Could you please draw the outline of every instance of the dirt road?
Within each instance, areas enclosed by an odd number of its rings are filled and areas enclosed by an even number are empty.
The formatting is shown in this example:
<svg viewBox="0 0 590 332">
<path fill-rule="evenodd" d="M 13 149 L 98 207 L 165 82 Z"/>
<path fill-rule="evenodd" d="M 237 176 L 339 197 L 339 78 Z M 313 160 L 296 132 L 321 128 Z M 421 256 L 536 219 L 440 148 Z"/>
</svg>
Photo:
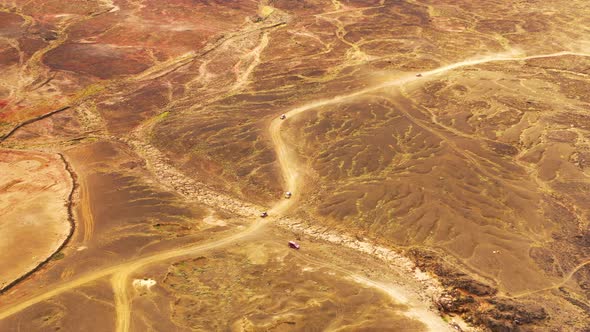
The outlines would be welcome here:
<svg viewBox="0 0 590 332">
<path fill-rule="evenodd" d="M 170 250 L 143 258 L 122 266 L 118 269 L 111 280 L 115 297 L 115 305 L 117 316 L 117 331 L 128 331 L 129 329 L 131 311 L 128 296 L 129 275 L 135 271 L 147 265 L 164 261 L 179 257 L 199 254 L 206 251 L 226 246 L 240 240 L 254 235 L 270 222 L 272 218 L 266 219 L 253 218 L 249 227 L 243 231 L 216 241 L 200 245 L 192 246 L 181 249 Z M 0 319 L 2 318 L 0 313 Z"/>
<path fill-rule="evenodd" d="M 204 252 L 208 250 L 220 248 L 239 240 L 256 235 L 264 226 L 284 213 L 297 202 L 297 194 L 300 189 L 303 171 L 294 152 L 290 150 L 281 135 L 281 125 L 286 122 L 277 118 L 271 122 L 269 129 L 271 138 L 283 176 L 286 190 L 292 191 L 294 195 L 292 199 L 282 200 L 268 211 L 272 215 L 267 219 L 261 220 L 253 216 L 250 227 L 225 238 L 207 243 L 165 251 L 126 262 L 83 275 L 73 280 L 55 285 L 51 289 L 17 304 L 0 310 L 0 319 L 10 316 L 30 306 L 93 281 L 110 275 L 115 297 L 117 317 L 117 331 L 129 331 L 131 311 L 128 291 L 129 277 L 133 272 L 148 265 Z M 408 74 L 365 89 L 332 98 L 312 102 L 292 109 L 285 113 L 288 119 L 296 115 L 315 108 L 339 103 L 372 92 L 388 87 L 399 86 L 462 67 L 500 61 L 519 61 L 538 58 L 556 57 L 567 55 L 590 56 L 589 54 L 570 52 L 560 52 L 556 53 L 518 57 L 511 54 L 504 54 L 463 61 L 425 72 L 419 78 L 414 74 Z M 340 272 L 362 283 L 380 290 L 392 296 L 398 301 L 404 301 L 399 292 L 388 286 L 364 277 L 357 276 L 340 267 L 327 264 L 329 268 Z M 433 312 L 420 306 L 410 309 L 411 316 L 424 321 L 433 331 L 438 331 L 451 328 L 433 317 Z M 326 264 L 318 261 L 313 264 Z M 419 305 L 414 302 L 410 305 Z"/>
<path fill-rule="evenodd" d="M 0 319 L 3 319 L 16 313 L 30 306 L 51 298 L 60 294 L 101 278 L 114 274 L 119 274 L 119 276 L 113 279 L 115 284 L 118 288 L 114 290 L 116 297 L 121 304 L 116 306 L 119 308 L 125 303 L 125 295 L 120 291 L 121 281 L 123 276 L 127 275 L 141 267 L 154 263 L 185 256 L 192 255 L 224 246 L 257 233 L 267 223 L 272 221 L 270 220 L 259 221 L 254 221 L 249 227 L 244 230 L 222 239 L 203 244 L 175 249 L 164 251 L 157 254 L 142 257 L 132 261 L 113 266 L 81 276 L 73 280 L 52 286 L 50 290 L 19 303 L 11 306 L 0 311 Z M 125 318 L 120 320 L 125 323 Z M 126 284 L 123 282 L 123 289 Z"/>
<path fill-rule="evenodd" d="M 493 62 L 523 61 L 533 59 L 557 57 L 569 55 L 590 57 L 590 53 L 581 53 L 564 51 L 555 53 L 526 56 L 514 56 L 515 53 L 504 53 L 466 60 L 441 67 L 430 71 L 422 72 L 420 77 L 416 76 L 419 73 L 409 73 L 391 80 L 357 91 L 327 99 L 320 100 L 311 102 L 292 109 L 284 114 L 289 118 L 309 110 L 325 106 L 339 103 L 389 87 L 399 86 L 440 74 L 460 68 L 478 65 Z M 281 152 L 284 148 L 284 143 L 275 132 L 280 128 L 280 119 L 274 119 L 270 127 L 271 135 L 280 164 L 285 175 L 295 171 L 284 168 L 283 159 L 292 159 L 287 152 Z"/>
</svg>

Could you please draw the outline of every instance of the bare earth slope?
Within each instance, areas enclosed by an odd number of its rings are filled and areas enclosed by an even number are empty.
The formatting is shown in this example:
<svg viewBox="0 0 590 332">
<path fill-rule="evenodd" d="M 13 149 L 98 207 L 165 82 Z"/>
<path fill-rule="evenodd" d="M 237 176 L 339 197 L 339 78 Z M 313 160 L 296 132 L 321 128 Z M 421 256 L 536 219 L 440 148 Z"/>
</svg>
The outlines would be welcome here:
<svg viewBox="0 0 590 332">
<path fill-rule="evenodd" d="M 0 331 L 63 329 L 135 331 L 154 330 L 397 330 L 582 331 L 590 329 L 590 200 L 590 117 L 590 5 L 587 1 L 305 0 L 221 1 L 94 0 L 81 2 L 0 0 L 0 176 L 1 264 L 0 297 Z M 7 285 L 45 260 L 65 240 L 70 228 L 68 218 L 76 224 L 70 241 L 54 257 L 18 283 Z M 288 252 L 288 240 L 300 241 L 301 250 Z M 283 199 L 284 191 L 293 191 L 293 198 Z M 270 213 L 267 219 L 257 217 L 264 209 Z"/>
<path fill-rule="evenodd" d="M 58 250 L 70 235 L 72 226 L 68 220 L 68 206 L 73 184 L 64 162 L 59 155 L 54 155 L 36 152 L 25 152 L 2 149 L 0 153 L 0 213 L 2 217 L 0 223 L 0 260 L 2 273 L 0 279 L 0 287 L 3 288 L 25 275 L 51 256 Z"/>
</svg>

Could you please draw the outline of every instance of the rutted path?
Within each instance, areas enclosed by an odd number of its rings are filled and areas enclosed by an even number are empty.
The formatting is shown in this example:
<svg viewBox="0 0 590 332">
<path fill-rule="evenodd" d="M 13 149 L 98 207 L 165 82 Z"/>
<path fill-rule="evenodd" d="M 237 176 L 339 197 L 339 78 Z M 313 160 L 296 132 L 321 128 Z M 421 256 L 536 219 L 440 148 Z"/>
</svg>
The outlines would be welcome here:
<svg viewBox="0 0 590 332">
<path fill-rule="evenodd" d="M 284 212 L 297 201 L 297 192 L 301 183 L 301 171 L 295 153 L 288 149 L 280 134 L 280 129 L 283 122 L 277 118 L 271 122 L 269 129 L 271 137 L 285 182 L 286 189 L 296 193 L 291 200 L 282 200 L 270 210 L 271 215 L 268 219 L 260 221 L 255 219 L 259 208 L 252 205 L 239 206 L 231 212 L 252 218 L 252 224 L 246 229 L 224 238 L 207 243 L 164 251 L 83 275 L 73 280 L 55 285 L 50 290 L 4 309 L 0 311 L 0 320 L 10 316 L 30 306 L 95 280 L 111 275 L 116 304 L 118 331 L 128 331 L 130 322 L 130 304 L 127 295 L 128 277 L 134 271 L 147 265 L 223 247 L 241 239 L 254 235 L 270 222 L 277 220 L 279 215 Z M 125 141 L 139 150 L 144 150 L 151 169 L 160 180 L 171 178 L 173 188 L 186 196 L 197 199 L 208 205 L 227 207 L 229 202 L 237 202 L 228 196 L 228 201 L 213 191 L 197 188 L 203 188 L 200 184 L 163 164 L 161 153 L 154 148 L 137 140 Z M 392 80 L 358 91 L 328 99 L 312 102 L 290 110 L 286 114 L 289 118 L 318 107 L 335 104 L 388 87 L 398 86 L 424 78 L 408 74 Z M 560 52 L 556 53 L 521 57 L 499 55 L 464 61 L 422 73 L 423 77 L 432 76 L 463 67 L 501 61 L 519 61 L 531 59 L 563 56 L 567 55 L 590 56 L 590 54 L 570 52 Z M 391 290 L 386 286 L 363 277 L 362 282 L 391 295 Z M 324 239 L 337 243 L 342 241 L 343 236 L 335 234 Z M 289 228 L 297 228 L 296 224 L 284 218 L 280 223 Z M 372 255 L 378 251 L 367 243 Z M 329 266 L 337 271 L 346 270 L 335 266 Z"/>
</svg>

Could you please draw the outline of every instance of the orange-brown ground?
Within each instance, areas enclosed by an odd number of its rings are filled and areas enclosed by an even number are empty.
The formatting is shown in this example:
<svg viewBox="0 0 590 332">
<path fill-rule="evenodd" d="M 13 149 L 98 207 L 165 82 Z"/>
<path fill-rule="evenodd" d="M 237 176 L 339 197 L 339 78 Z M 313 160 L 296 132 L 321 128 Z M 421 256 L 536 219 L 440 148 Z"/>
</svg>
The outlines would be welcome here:
<svg viewBox="0 0 590 332">
<path fill-rule="evenodd" d="M 72 227 L 68 220 L 68 211 L 69 197 L 73 184 L 71 179 L 60 156 L 43 153 L 0 149 L 0 213 L 1 217 L 0 222 L 0 265 L 2 272 L 0 279 L 0 288 L 4 288 L 36 267 L 41 263 L 50 258 L 61 246 L 68 237 Z"/>
<path fill-rule="evenodd" d="M 514 1 L 378 0 L 161 1 L 93 0 L 77 4 L 60 1 L 0 1 L 0 146 L 26 153 L 63 154 L 78 186 L 72 197 L 76 232 L 58 257 L 0 296 L 0 330 L 68 328 L 89 320 L 71 300 L 81 290 L 103 294 L 83 306 L 101 318 L 96 330 L 293 329 L 385 329 L 385 324 L 437 330 L 454 328 L 437 317 L 437 312 L 467 329 L 583 331 L 590 328 L 590 245 L 588 188 L 590 76 L 589 3 L 583 0 Z M 283 242 L 298 237 L 307 253 L 287 252 Z M 132 282 L 146 278 L 157 283 L 141 291 Z M 375 303 L 389 309 L 386 316 L 375 318 Z M 269 298 L 284 289 L 293 293 L 292 301 L 280 296 Z M 263 208 L 271 213 L 268 219 L 255 218 Z M 290 200 L 281 199 L 286 190 L 295 192 Z M 312 274 L 304 263 L 320 265 Z"/>
</svg>

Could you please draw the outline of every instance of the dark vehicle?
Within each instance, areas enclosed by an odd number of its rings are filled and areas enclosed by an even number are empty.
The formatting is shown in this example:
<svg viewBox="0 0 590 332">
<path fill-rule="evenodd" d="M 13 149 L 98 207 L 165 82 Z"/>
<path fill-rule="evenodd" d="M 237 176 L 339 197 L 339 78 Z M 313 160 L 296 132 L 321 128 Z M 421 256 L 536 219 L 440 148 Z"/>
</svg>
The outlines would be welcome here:
<svg viewBox="0 0 590 332">
<path fill-rule="evenodd" d="M 268 216 L 268 214 L 265 210 L 265 212 L 262 212 L 260 215 L 260 217 L 264 218 Z"/>
<path fill-rule="evenodd" d="M 289 241 L 288 244 L 290 248 L 298 250 L 300 247 L 300 245 L 293 241 Z"/>
</svg>

